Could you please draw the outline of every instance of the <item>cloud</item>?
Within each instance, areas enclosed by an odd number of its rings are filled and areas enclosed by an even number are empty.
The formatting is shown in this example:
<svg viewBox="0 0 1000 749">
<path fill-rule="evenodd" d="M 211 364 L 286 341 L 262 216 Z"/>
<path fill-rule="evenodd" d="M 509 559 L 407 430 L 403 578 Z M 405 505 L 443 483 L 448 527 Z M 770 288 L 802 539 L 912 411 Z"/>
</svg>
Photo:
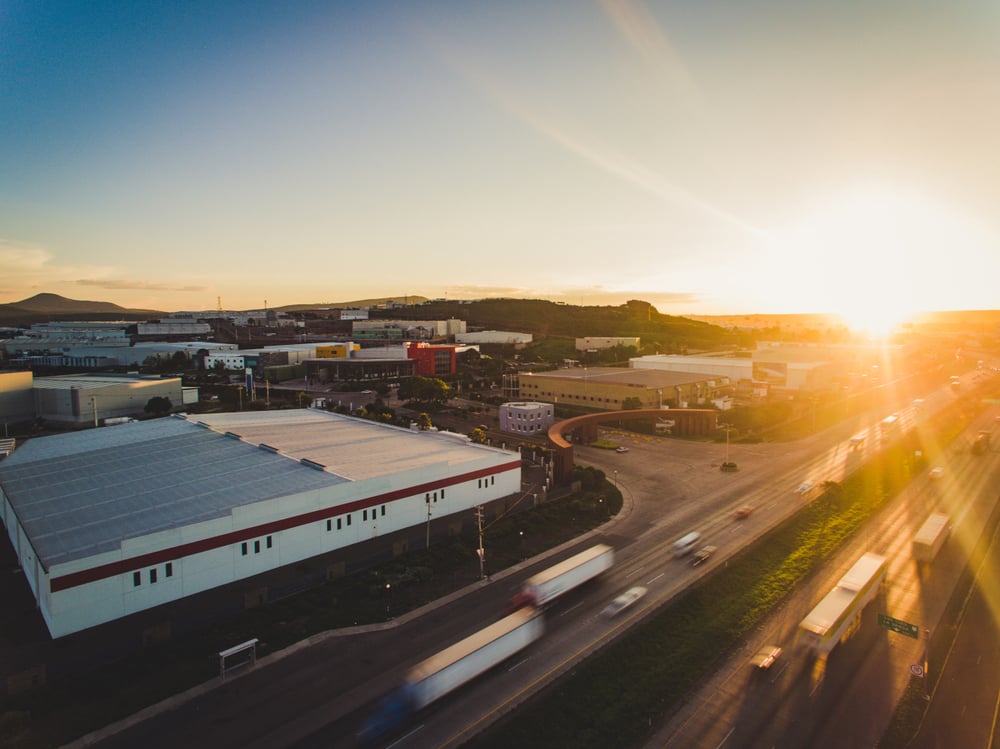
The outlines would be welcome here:
<svg viewBox="0 0 1000 749">
<path fill-rule="evenodd" d="M 52 257 L 50 253 L 42 247 L 28 243 L 19 242 L 0 237 L 0 265 L 4 270 L 5 275 L 22 273 L 26 274 L 40 272 L 50 261 Z"/>
<path fill-rule="evenodd" d="M 196 285 L 178 286 L 173 286 L 165 284 L 144 281 L 123 279 L 79 279 L 74 282 L 79 285 L 100 288 L 110 290 L 129 290 L 152 291 L 181 292 L 205 292 L 209 287 Z"/>
</svg>

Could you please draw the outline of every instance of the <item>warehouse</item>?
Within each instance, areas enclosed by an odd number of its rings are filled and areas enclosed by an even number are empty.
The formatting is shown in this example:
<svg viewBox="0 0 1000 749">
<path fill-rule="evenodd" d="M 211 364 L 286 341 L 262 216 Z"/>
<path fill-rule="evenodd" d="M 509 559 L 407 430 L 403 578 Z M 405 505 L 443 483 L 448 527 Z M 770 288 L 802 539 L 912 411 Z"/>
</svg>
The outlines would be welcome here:
<svg viewBox="0 0 1000 749">
<path fill-rule="evenodd" d="M 472 443 L 459 434 L 412 431 L 315 410 L 304 410 L 180 416 L 32 439 L 0 463 L 0 515 L 50 634 L 56 638 L 210 589 L 423 523 L 467 510 L 519 491 L 522 466 L 516 454 Z"/>
</svg>

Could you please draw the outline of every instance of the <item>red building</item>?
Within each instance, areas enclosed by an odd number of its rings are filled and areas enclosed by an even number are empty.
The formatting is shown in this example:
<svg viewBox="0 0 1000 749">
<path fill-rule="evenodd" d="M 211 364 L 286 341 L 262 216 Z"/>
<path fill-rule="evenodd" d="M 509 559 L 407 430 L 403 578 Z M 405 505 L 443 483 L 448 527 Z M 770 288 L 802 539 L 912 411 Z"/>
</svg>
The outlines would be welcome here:
<svg viewBox="0 0 1000 749">
<path fill-rule="evenodd" d="M 407 354 L 408 358 L 415 360 L 415 375 L 429 377 L 452 375 L 456 373 L 456 347 L 449 345 L 433 345 L 421 342 L 407 344 Z"/>
</svg>

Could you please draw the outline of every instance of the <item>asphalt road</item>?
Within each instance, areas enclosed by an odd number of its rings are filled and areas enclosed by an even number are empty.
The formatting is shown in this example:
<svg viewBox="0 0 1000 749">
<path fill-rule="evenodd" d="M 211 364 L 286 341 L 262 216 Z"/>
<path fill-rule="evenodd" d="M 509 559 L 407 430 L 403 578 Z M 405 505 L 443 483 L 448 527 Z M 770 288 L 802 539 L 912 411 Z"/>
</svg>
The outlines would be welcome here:
<svg viewBox="0 0 1000 749">
<path fill-rule="evenodd" d="M 596 533 L 545 558 L 533 560 L 414 615 L 400 618 L 387 629 L 334 635 L 260 663 L 258 667 L 223 684 L 213 684 L 192 699 L 181 699 L 103 740 L 86 739 L 88 745 L 103 747 L 212 747 L 353 746 L 353 735 L 373 700 L 396 684 L 408 667 L 494 620 L 522 579 L 585 546 L 602 540 L 617 548 L 617 567 L 596 583 L 566 596 L 546 613 L 547 635 L 528 651 L 525 658 L 441 701 L 397 746 L 453 746 L 515 706 L 543 684 L 569 668 L 652 607 L 665 600 L 736 551 L 751 538 L 796 509 L 796 502 L 807 501 L 792 491 L 804 480 L 838 479 L 859 456 L 846 450 L 847 438 L 878 420 L 874 415 L 864 424 L 859 419 L 795 444 L 731 445 L 729 458 L 741 465 L 738 473 L 719 472 L 724 446 L 656 438 L 627 437 L 630 452 L 622 454 L 585 448 L 578 450 L 577 461 L 598 463 L 619 485 L 628 501 L 621 515 Z M 697 570 L 669 557 L 669 542 L 691 529 L 701 530 L 707 543 L 719 545 L 718 554 Z M 625 617 L 609 622 L 598 614 L 613 596 L 639 582 L 651 588 L 646 598 Z M 749 501 L 759 508 L 746 521 L 733 521 L 733 510 Z"/>
<path fill-rule="evenodd" d="M 927 631 L 936 628 L 969 555 L 997 502 L 996 477 L 1000 463 L 995 456 L 971 457 L 960 439 L 951 453 L 942 457 L 945 469 L 944 479 L 919 478 L 817 575 L 798 589 L 758 632 L 647 744 L 650 749 L 672 747 L 844 747 L 875 746 L 885 731 L 897 703 L 910 680 L 910 666 L 923 666 Z M 971 734 L 992 730 L 998 671 L 988 666 L 996 657 L 996 621 L 982 620 L 969 635 L 970 653 L 958 658 L 951 684 L 943 680 L 933 705 L 950 718 L 932 722 L 942 739 L 924 746 L 989 746 L 971 741 Z M 866 608 L 860 628 L 853 637 L 835 648 L 824 663 L 811 656 L 797 639 L 797 624 L 861 553 L 875 551 L 890 557 L 890 571 L 882 595 Z M 910 539 L 928 514 L 935 510 L 946 512 L 954 521 L 952 535 L 929 569 L 919 570 L 911 558 Z M 748 660 L 765 642 L 781 645 L 785 650 L 773 673 L 755 673 Z M 918 626 L 922 636 L 916 640 L 881 628 L 877 620 L 879 612 Z M 965 669 L 974 658 L 987 663 Z M 975 702 L 979 713 L 973 718 L 970 704 Z"/>
</svg>

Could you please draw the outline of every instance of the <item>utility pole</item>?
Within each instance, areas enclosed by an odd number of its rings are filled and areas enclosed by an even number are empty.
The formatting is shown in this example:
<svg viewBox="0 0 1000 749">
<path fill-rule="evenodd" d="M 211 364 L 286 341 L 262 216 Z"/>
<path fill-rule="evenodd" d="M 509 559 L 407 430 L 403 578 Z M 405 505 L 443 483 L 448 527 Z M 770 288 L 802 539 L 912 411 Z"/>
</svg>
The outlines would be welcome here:
<svg viewBox="0 0 1000 749">
<path fill-rule="evenodd" d="M 485 552 L 483 542 L 483 506 L 481 505 L 476 507 L 476 513 L 478 532 L 479 545 L 477 551 L 480 563 L 480 575 L 481 579 L 485 579 Z"/>
</svg>

